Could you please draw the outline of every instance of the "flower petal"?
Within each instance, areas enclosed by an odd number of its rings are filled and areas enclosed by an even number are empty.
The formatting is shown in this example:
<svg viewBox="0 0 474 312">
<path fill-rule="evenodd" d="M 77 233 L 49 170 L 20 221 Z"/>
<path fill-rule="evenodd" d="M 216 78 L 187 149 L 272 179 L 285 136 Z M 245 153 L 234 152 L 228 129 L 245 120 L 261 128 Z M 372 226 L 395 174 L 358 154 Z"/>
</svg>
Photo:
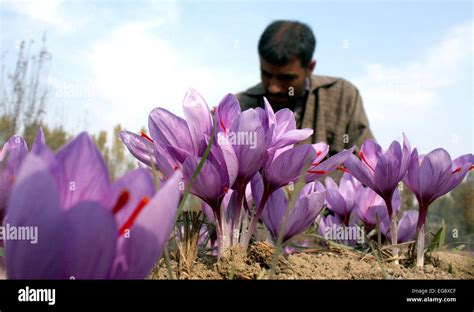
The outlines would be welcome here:
<svg viewBox="0 0 474 312">
<path fill-rule="evenodd" d="M 8 170 L 11 174 L 17 173 L 20 167 L 23 160 L 28 152 L 27 145 L 25 141 L 20 135 L 15 135 L 10 138 L 7 141 L 4 145 L 2 149 L 2 158 L 1 160 L 4 164 L 4 170 Z"/>
<path fill-rule="evenodd" d="M 155 191 L 153 178 L 149 170 L 142 168 L 137 169 L 127 173 L 112 184 L 108 193 L 108 198 L 106 207 L 111 211 L 113 209 L 123 192 L 127 192 L 127 201 L 115 214 L 115 218 L 119 229 L 126 221 L 144 197 L 150 198 L 154 195 Z"/>
<path fill-rule="evenodd" d="M 437 193 L 437 196 L 441 196 L 449 192 L 459 185 L 464 179 L 468 173 L 470 169 L 473 164 L 473 154 L 466 154 L 453 160 L 453 170 L 449 176 L 446 182 Z"/>
<path fill-rule="evenodd" d="M 418 190 L 411 190 L 422 199 L 423 205 L 428 205 L 437 197 L 438 197 L 444 194 L 438 195 L 451 175 L 452 171 L 452 162 L 450 156 L 444 149 L 435 149 L 426 155 L 421 162 L 418 177 Z"/>
<path fill-rule="evenodd" d="M 327 193 L 326 200 L 328 204 L 329 209 L 343 217 L 349 214 L 350 212 L 346 204 L 346 200 L 342 197 L 338 189 L 331 188 L 327 188 Z"/>
<path fill-rule="evenodd" d="M 287 184 L 292 181 L 295 182 L 301 174 L 304 174 L 303 170 L 311 164 L 315 156 L 314 148 L 310 145 L 303 145 L 288 150 L 279 155 L 265 170 L 265 174 L 264 176 L 267 182 L 274 188 L 278 188 Z"/>
<path fill-rule="evenodd" d="M 344 150 L 336 154 L 314 167 L 314 171 L 318 171 L 325 172 L 329 173 L 337 169 L 337 167 L 344 163 L 350 156 L 353 156 L 352 152 L 353 154 L 354 147 L 351 148 L 347 150 Z M 306 180 L 307 182 L 316 180 L 317 178 L 321 177 L 322 174 L 314 173 L 312 173 L 307 175 Z"/>
<path fill-rule="evenodd" d="M 364 156 L 371 168 L 375 169 L 377 164 L 378 160 L 382 153 L 382 149 L 381 146 L 371 139 L 367 139 L 362 145 L 361 148 L 361 152 Z"/>
<path fill-rule="evenodd" d="M 326 192 L 315 192 L 307 196 L 303 197 L 296 202 L 295 206 L 291 212 L 287 226 L 287 232 L 285 233 L 284 242 L 299 234 L 303 232 L 307 229 L 314 223 L 317 216 L 321 211 L 323 207 L 325 200 Z"/>
<path fill-rule="evenodd" d="M 119 137 L 126 146 L 132 155 L 140 161 L 151 168 L 153 163 L 156 167 L 155 153 L 156 155 L 156 149 L 154 144 L 146 139 L 134 133 L 124 130 L 119 133 Z"/>
<path fill-rule="evenodd" d="M 260 204 L 261 198 L 262 198 L 264 189 L 263 182 L 262 178 L 260 173 L 257 172 L 254 176 L 251 181 L 251 188 L 252 198 L 255 205 L 257 208 Z"/>
<path fill-rule="evenodd" d="M 292 130 L 284 133 L 280 136 L 273 142 L 272 143 L 272 147 L 276 148 L 280 148 L 289 145 L 297 143 L 303 141 L 312 135 L 314 131 L 311 129 L 299 129 L 297 130 Z"/>
<path fill-rule="evenodd" d="M 202 155 L 206 148 L 205 135 L 210 136 L 212 128 L 211 116 L 207 104 L 200 94 L 195 90 L 191 88 L 185 95 L 183 103 L 183 110 L 184 112 L 194 148 L 198 155 Z"/>
<path fill-rule="evenodd" d="M 150 134 L 155 143 L 164 147 L 168 145 L 175 147 L 178 147 L 191 153 L 197 156 L 197 152 L 193 146 L 187 122 L 182 118 L 175 115 L 163 108 L 154 108 L 149 115 L 148 124 Z"/>
<path fill-rule="evenodd" d="M 345 167 L 350 171 L 353 176 L 363 184 L 375 190 L 377 187 L 373 180 L 373 175 L 369 168 L 364 164 L 354 155 L 350 155 L 344 163 Z"/>
<path fill-rule="evenodd" d="M 52 279 L 60 277 L 60 269 L 63 240 L 63 221 L 59 204 L 59 196 L 56 184 L 47 167 L 39 157 L 32 155 L 28 155 L 23 164 L 17 181 L 14 186 L 9 200 L 8 212 L 4 222 L 4 226 L 23 227 L 35 227 L 37 231 L 37 243 L 32 240 L 5 240 L 5 256 L 8 278 L 15 279 Z"/>
<path fill-rule="evenodd" d="M 36 154 L 38 154 L 38 151 L 42 149 L 45 145 L 45 136 L 42 127 L 40 127 L 34 140 L 32 147 L 32 152 Z"/>
<path fill-rule="evenodd" d="M 205 201 L 214 209 L 224 195 L 224 188 L 229 186 L 223 184 L 221 175 L 216 167 L 210 161 L 206 160 L 199 173 L 195 179 L 191 188 L 191 192 Z M 201 159 L 201 157 L 191 156 L 186 159 L 183 165 L 183 176 L 187 183 L 190 181 Z"/>
<path fill-rule="evenodd" d="M 391 153 L 387 152 L 380 157 L 377 164 L 375 168 L 374 178 L 374 182 L 377 186 L 376 192 L 384 198 L 387 198 L 392 195 L 397 186 L 400 181 L 399 178 L 400 158 Z"/>
<path fill-rule="evenodd" d="M 238 165 L 238 179 L 242 184 L 246 184 L 263 165 L 267 155 L 267 141 L 265 132 L 262 126 L 262 122 L 257 111 L 250 109 L 240 113 L 238 122 L 234 124 L 232 131 L 237 143 L 234 146 L 235 153 L 239 162 Z M 242 142 L 237 137 L 242 136 L 249 139 Z"/>
<path fill-rule="evenodd" d="M 240 105 L 236 96 L 232 94 L 227 94 L 221 101 L 218 106 L 216 115 L 219 132 L 223 132 L 227 133 L 232 127 L 234 122 L 238 120 L 240 113 L 241 115 L 241 110 Z"/>
<path fill-rule="evenodd" d="M 418 216 L 418 211 L 416 210 L 410 210 L 404 212 L 402 217 L 399 222 L 398 229 L 398 243 L 402 243 L 410 240 L 414 238 L 416 233 L 416 228 Z"/>
<path fill-rule="evenodd" d="M 272 235 L 275 240 L 277 239 L 280 230 L 283 223 L 282 220 L 285 215 L 288 204 L 285 194 L 282 188 L 275 190 L 269 198 L 262 213 L 261 218 L 265 225 Z"/>
<path fill-rule="evenodd" d="M 177 171 L 173 176 L 169 178 L 138 216 L 134 224 L 130 230 L 130 238 L 121 238 L 122 242 L 118 244 L 118 259 L 122 258 L 124 266 L 116 266 L 112 274 L 112 278 L 120 278 L 143 279 L 149 274 L 155 264 L 159 259 L 169 239 L 175 223 L 175 219 L 180 198 L 179 182 L 181 181 L 181 172 Z"/>
<path fill-rule="evenodd" d="M 276 117 L 276 116 L 271 105 L 266 98 L 267 97 L 263 97 L 264 105 L 265 112 L 266 118 L 262 120 L 266 127 L 266 123 L 268 123 L 268 129 L 270 129 L 274 128 L 274 124 L 277 122 Z"/>
<path fill-rule="evenodd" d="M 56 179 L 60 194 L 61 205 L 63 209 L 68 209 L 80 201 L 89 200 L 103 202 L 107 193 L 109 186 L 109 180 L 108 171 L 104 161 L 99 151 L 87 133 L 82 133 L 56 153 L 57 167 L 53 168 L 53 175 Z"/>
<path fill-rule="evenodd" d="M 61 277 L 67 279 L 103 279 L 107 278 L 116 253 L 116 242 L 118 234 L 117 225 L 113 216 L 106 208 L 95 202 L 89 201 L 85 201 L 77 204 L 66 212 L 64 218 L 65 222 L 64 227 L 64 240 L 62 258 Z"/>
</svg>

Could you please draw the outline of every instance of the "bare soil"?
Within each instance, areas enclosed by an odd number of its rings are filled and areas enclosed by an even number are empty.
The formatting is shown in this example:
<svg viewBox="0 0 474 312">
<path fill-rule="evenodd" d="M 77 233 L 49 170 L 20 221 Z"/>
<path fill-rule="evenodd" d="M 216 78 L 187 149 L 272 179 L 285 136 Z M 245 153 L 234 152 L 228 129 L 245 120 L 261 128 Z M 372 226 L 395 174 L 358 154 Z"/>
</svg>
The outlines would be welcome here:
<svg viewBox="0 0 474 312">
<path fill-rule="evenodd" d="M 404 262 L 398 265 L 393 262 L 378 260 L 373 254 L 364 254 L 344 249 L 335 248 L 299 253 L 295 253 L 285 257 L 279 256 L 274 274 L 270 274 L 274 248 L 266 242 L 260 242 L 250 247 L 249 253 L 239 247 L 228 250 L 218 261 L 215 257 L 207 257 L 199 258 L 192 268 L 191 272 L 179 272 L 177 263 L 171 259 L 171 267 L 175 278 L 184 279 L 274 279 L 406 279 L 474 279 L 474 256 L 467 254 L 460 254 L 441 251 L 433 252 L 431 257 L 427 257 L 423 270 L 412 265 Z M 149 279 L 169 279 L 168 272 L 164 261 L 160 260 L 150 274 Z"/>
</svg>

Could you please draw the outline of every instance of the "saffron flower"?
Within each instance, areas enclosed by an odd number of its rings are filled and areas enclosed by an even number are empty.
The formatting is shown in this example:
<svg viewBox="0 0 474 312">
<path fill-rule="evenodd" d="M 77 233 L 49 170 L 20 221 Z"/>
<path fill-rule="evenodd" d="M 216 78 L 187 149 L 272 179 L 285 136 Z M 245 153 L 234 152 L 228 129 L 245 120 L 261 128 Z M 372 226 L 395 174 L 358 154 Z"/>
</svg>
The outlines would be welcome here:
<svg viewBox="0 0 474 312">
<path fill-rule="evenodd" d="M 349 223 L 349 218 L 355 206 L 356 200 L 355 202 L 356 196 L 363 188 L 360 182 L 355 179 L 352 175 L 348 173 L 344 173 L 340 181 L 338 186 L 331 177 L 326 177 L 325 182 L 327 193 L 326 201 L 329 209 L 343 218 L 343 223 L 347 226 Z"/>
<path fill-rule="evenodd" d="M 390 225 L 390 220 L 385 202 L 379 195 L 369 188 L 361 188 L 355 196 L 355 204 L 353 212 L 356 217 L 361 221 L 368 230 L 373 229 L 377 224 L 377 217 L 381 226 L 387 220 Z M 400 193 L 398 189 L 396 189 L 392 197 L 392 208 L 394 213 L 397 215 L 400 209 L 401 201 Z"/>
<path fill-rule="evenodd" d="M 427 211 L 432 202 L 451 191 L 460 184 L 467 174 L 469 170 L 473 170 L 474 158 L 473 154 L 466 154 L 457 158 L 452 160 L 448 152 L 442 148 L 438 148 L 425 155 L 418 155 L 417 149 L 413 150 L 410 161 L 407 174 L 404 180 L 407 186 L 416 196 L 419 206 L 419 214 L 416 228 L 417 234 L 417 266 L 422 267 L 424 264 L 424 236 L 426 217 Z"/>
<path fill-rule="evenodd" d="M 281 188 L 272 193 L 262 214 L 261 219 L 271 234 L 276 243 L 281 230 L 283 237 L 282 243 L 285 243 L 295 236 L 303 232 L 313 224 L 317 216 L 321 211 L 325 200 L 326 192 L 321 192 L 317 190 L 315 184 L 320 182 L 312 182 L 305 185 L 297 195 L 295 205 L 289 213 L 286 221 L 285 218 L 289 203 L 288 199 L 283 188 Z M 261 199 L 263 191 L 263 184 L 260 175 L 256 174 L 252 181 L 252 189 L 257 205 Z"/>
<path fill-rule="evenodd" d="M 407 138 L 404 134 L 403 148 L 397 140 L 392 142 L 388 150 L 384 152 L 380 146 L 373 141 L 369 139 L 362 144 L 360 154 L 359 152 L 360 160 L 352 154 L 347 160 L 344 165 L 356 179 L 373 190 L 384 199 L 391 223 L 391 240 L 393 245 L 397 245 L 397 219 L 392 206 L 392 200 L 393 194 L 399 183 L 405 177 L 410 161 L 410 157 L 411 149 Z M 398 257 L 398 250 L 395 246 L 392 251 L 394 257 Z"/>
<path fill-rule="evenodd" d="M 3 219 L 4 212 L 12 186 L 15 181 L 23 160 L 28 155 L 28 148 L 24 139 L 19 135 L 14 135 L 6 141 L 0 152 L 0 224 Z M 44 148 L 45 144 L 44 132 L 40 127 L 33 143 L 32 152 L 36 154 L 41 154 Z"/>
<path fill-rule="evenodd" d="M 251 235 L 255 232 L 257 221 L 261 216 L 267 201 L 273 192 L 279 188 L 289 184 L 291 182 L 296 183 L 301 175 L 305 174 L 304 178 L 306 182 L 310 182 L 314 181 L 318 178 L 335 170 L 351 155 L 354 148 L 342 151 L 326 160 L 322 161 L 329 151 L 328 145 L 322 142 L 321 143 L 310 145 L 303 145 L 288 149 L 284 149 L 280 154 L 278 150 L 274 155 L 274 159 L 270 162 L 267 162 L 263 168 L 263 194 L 255 213 L 250 224 L 248 232 L 244 241 L 244 246 L 248 245 Z"/>
<path fill-rule="evenodd" d="M 404 211 L 402 216 L 398 224 L 398 243 L 401 243 L 409 241 L 415 238 L 416 230 L 416 225 L 418 217 L 418 211 L 414 210 L 407 210 L 409 211 Z M 390 230 L 390 224 L 388 218 L 384 220 L 386 221 L 381 223 L 381 230 L 383 234 L 387 239 L 391 237 Z"/>
<path fill-rule="evenodd" d="M 35 226 L 38 230 L 38 242 L 32 245 L 29 241 L 9 240 L 5 242 L 6 265 L 8 278 L 17 279 L 70 279 L 143 278 L 147 276 L 160 256 L 173 228 L 180 196 L 178 185 L 181 177 L 178 171 L 155 193 L 152 175 L 145 169 L 138 169 L 130 172 L 111 184 L 105 163 L 97 148 L 86 133 L 82 133 L 56 153 L 48 162 L 45 156 L 30 154 L 23 161 L 9 200 L 5 222 L 13 226 Z"/>
<path fill-rule="evenodd" d="M 150 135 L 143 133 L 137 134 L 127 131 L 122 131 L 120 137 L 131 153 L 140 161 L 149 167 L 153 166 L 160 171 L 166 176 L 172 175 L 174 171 L 180 168 L 188 156 L 202 156 L 205 150 L 211 134 L 212 126 L 211 115 L 206 102 L 198 92 L 193 89 L 189 89 L 184 98 L 183 103 L 183 109 L 186 119 L 177 116 L 163 108 L 155 108 L 149 113 L 148 124 Z"/>
</svg>

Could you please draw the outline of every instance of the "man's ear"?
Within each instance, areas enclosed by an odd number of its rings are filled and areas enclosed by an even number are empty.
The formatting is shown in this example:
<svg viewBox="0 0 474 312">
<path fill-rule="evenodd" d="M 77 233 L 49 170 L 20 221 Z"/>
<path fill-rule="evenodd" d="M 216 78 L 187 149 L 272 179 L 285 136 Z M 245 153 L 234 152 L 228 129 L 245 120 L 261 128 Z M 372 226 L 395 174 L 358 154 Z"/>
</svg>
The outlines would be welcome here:
<svg viewBox="0 0 474 312">
<path fill-rule="evenodd" d="M 306 71 L 307 76 L 311 76 L 316 66 L 317 62 L 314 58 L 309 64 L 307 69 L 307 73 Z"/>
</svg>

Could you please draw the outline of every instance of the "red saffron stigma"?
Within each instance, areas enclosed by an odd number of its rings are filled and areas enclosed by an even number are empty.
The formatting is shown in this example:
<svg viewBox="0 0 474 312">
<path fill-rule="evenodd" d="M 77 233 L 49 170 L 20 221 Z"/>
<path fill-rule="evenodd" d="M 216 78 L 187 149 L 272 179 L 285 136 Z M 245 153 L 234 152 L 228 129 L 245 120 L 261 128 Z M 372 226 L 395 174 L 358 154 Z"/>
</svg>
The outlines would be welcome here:
<svg viewBox="0 0 474 312">
<path fill-rule="evenodd" d="M 306 172 L 313 174 L 327 174 L 330 172 L 323 170 L 309 170 Z"/>
<path fill-rule="evenodd" d="M 452 174 L 456 173 L 461 171 L 461 167 L 456 168 L 455 170 L 453 170 Z"/>
<path fill-rule="evenodd" d="M 140 136 L 144 138 L 150 142 L 152 143 L 154 142 L 145 132 L 141 131 L 140 134 Z"/>
<path fill-rule="evenodd" d="M 122 226 L 119 231 L 119 236 L 122 236 L 125 232 L 125 231 L 131 227 L 141 211 L 144 207 L 148 204 L 149 200 L 147 196 L 144 196 L 140 201 L 137 206 L 132 213 L 125 223 Z"/>
<path fill-rule="evenodd" d="M 219 116 L 219 121 L 220 125 L 223 130 L 226 135 L 227 133 L 227 129 L 224 124 L 221 118 Z"/>
<path fill-rule="evenodd" d="M 348 173 L 350 173 L 350 171 L 346 169 L 346 168 L 342 166 L 338 166 L 337 168 L 342 171 Z"/>
<path fill-rule="evenodd" d="M 474 169 L 474 165 L 472 165 L 469 169 L 469 170 L 473 170 Z"/>
<path fill-rule="evenodd" d="M 374 168 L 369 164 L 362 151 L 360 151 L 359 154 L 360 157 L 365 164 L 374 172 L 375 172 Z"/>
<path fill-rule="evenodd" d="M 112 210 L 112 214 L 114 214 L 114 215 L 120 211 L 127 203 L 129 201 L 130 195 L 128 191 L 129 190 L 123 190 L 120 194 Z"/>
<path fill-rule="evenodd" d="M 323 153 L 321 151 L 316 151 L 316 156 L 319 156 Z"/>
<path fill-rule="evenodd" d="M 224 193 L 226 193 L 227 194 L 229 189 L 227 188 L 229 187 L 224 187 L 224 191 L 223 189 Z"/>
</svg>

